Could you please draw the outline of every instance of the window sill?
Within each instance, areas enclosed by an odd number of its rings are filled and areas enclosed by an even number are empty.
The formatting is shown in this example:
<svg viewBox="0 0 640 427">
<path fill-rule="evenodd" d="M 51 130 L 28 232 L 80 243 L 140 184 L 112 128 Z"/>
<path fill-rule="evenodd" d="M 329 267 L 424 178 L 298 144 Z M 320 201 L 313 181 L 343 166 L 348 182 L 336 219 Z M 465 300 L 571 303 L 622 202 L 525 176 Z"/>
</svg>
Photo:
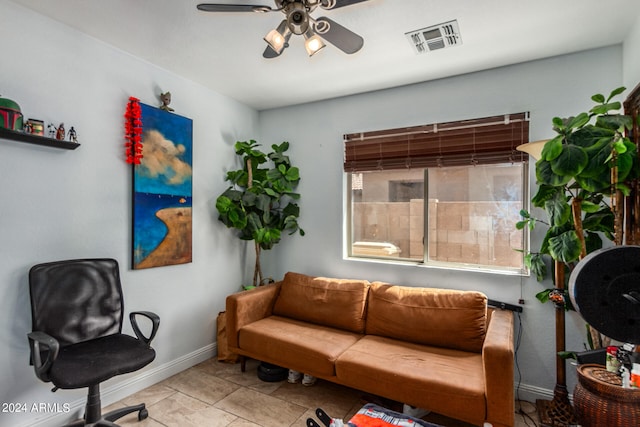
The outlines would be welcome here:
<svg viewBox="0 0 640 427">
<path fill-rule="evenodd" d="M 493 268 L 464 264 L 431 262 L 427 264 L 420 261 L 415 261 L 404 259 L 362 257 L 352 256 L 346 256 L 342 258 L 347 261 L 383 264 L 413 267 L 454 271 L 473 272 L 493 274 L 508 276 L 519 276 L 530 277 L 529 271 L 523 271 L 518 269 L 508 268 Z"/>
</svg>

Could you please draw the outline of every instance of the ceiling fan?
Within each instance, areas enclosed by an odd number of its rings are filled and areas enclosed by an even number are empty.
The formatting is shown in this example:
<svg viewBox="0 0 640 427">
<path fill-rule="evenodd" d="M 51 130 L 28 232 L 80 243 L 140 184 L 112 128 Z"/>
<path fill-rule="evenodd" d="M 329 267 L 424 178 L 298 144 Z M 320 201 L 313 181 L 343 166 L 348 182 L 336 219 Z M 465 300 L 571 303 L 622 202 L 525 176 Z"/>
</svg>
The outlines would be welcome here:
<svg viewBox="0 0 640 427">
<path fill-rule="evenodd" d="M 286 16 L 276 28 L 270 31 L 264 38 L 268 45 L 263 54 L 264 58 L 274 58 L 279 56 L 288 45 L 289 40 L 292 34 L 305 36 L 305 47 L 310 57 L 325 46 L 324 41 L 328 42 L 347 54 L 353 54 L 362 48 L 364 41 L 362 37 L 328 18 L 324 17 L 312 18 L 311 13 L 318 7 L 327 10 L 339 8 L 369 0 L 274 0 L 276 7 L 260 5 L 204 3 L 196 5 L 198 10 L 208 12 L 256 12 L 260 13 L 275 12 L 281 12 Z"/>
</svg>

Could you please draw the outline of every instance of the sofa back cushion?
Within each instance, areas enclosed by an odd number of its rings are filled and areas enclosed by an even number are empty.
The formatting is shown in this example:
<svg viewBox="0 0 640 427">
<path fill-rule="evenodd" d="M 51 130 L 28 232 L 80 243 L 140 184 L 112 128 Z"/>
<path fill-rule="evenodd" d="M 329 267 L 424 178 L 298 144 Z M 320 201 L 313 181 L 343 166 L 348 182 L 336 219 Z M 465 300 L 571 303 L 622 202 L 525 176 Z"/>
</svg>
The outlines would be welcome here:
<svg viewBox="0 0 640 427">
<path fill-rule="evenodd" d="M 370 283 L 365 280 L 338 279 L 319 277 L 314 277 L 288 271 L 283 279 L 280 292 L 274 306 L 273 313 L 277 315 L 333 327 L 358 333 L 364 333 L 367 296 Z"/>
<path fill-rule="evenodd" d="M 375 282 L 370 287 L 366 323 L 366 333 L 370 334 L 399 339 L 416 343 L 481 353 L 487 325 L 487 297 L 480 292 L 397 286 Z"/>
</svg>

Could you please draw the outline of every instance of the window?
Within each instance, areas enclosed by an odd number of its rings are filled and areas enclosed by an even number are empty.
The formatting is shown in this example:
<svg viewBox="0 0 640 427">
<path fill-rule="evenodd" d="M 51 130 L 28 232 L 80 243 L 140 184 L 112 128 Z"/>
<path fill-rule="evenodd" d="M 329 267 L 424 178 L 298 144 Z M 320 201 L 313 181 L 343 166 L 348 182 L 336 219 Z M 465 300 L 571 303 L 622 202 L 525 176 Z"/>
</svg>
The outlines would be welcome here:
<svg viewBox="0 0 640 427">
<path fill-rule="evenodd" d="M 521 219 L 519 213 L 527 199 L 525 188 L 527 180 L 526 154 L 517 151 L 515 146 L 528 142 L 528 113 L 522 113 L 460 122 L 445 123 L 416 127 L 345 135 L 345 168 L 349 190 L 347 198 L 349 205 L 348 256 L 355 257 L 400 260 L 456 268 L 487 269 L 514 272 L 523 271 L 523 254 L 515 249 L 525 249 L 525 231 L 516 229 L 515 223 Z"/>
</svg>

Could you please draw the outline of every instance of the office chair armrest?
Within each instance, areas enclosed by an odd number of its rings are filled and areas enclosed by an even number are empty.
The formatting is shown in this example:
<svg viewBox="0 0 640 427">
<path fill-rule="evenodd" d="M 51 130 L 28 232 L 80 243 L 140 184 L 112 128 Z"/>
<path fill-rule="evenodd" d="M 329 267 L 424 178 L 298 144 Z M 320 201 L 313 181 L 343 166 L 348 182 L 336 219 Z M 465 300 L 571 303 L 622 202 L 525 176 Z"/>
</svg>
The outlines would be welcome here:
<svg viewBox="0 0 640 427">
<path fill-rule="evenodd" d="M 45 333 L 40 331 L 35 331 L 28 334 L 29 343 L 31 352 L 31 360 L 35 370 L 36 376 L 43 381 L 46 382 L 50 381 L 47 374 L 54 360 L 57 358 L 60 346 L 58 341 L 56 339 Z M 46 356 L 44 363 L 42 360 L 42 355 Z"/>
<path fill-rule="evenodd" d="M 138 339 L 149 345 L 155 336 L 159 326 L 160 320 L 159 316 L 152 312 L 146 311 L 136 311 L 130 313 L 129 318 L 135 334 Z M 142 315 L 152 321 L 152 329 L 148 338 L 141 331 L 138 325 L 136 316 Z"/>
</svg>

